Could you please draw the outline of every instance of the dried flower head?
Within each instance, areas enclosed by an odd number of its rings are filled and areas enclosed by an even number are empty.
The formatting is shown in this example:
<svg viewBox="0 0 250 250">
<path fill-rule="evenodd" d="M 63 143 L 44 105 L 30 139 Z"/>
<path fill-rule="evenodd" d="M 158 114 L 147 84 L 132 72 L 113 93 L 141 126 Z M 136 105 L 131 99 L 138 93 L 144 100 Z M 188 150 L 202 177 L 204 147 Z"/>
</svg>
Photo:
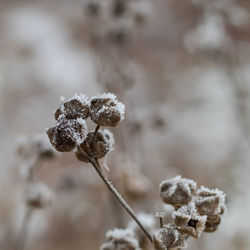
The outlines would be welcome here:
<svg viewBox="0 0 250 250">
<path fill-rule="evenodd" d="M 153 235 L 153 243 L 156 250 L 162 250 L 175 249 L 184 248 L 185 246 L 185 239 L 184 235 L 180 233 L 177 226 L 173 224 L 167 224 L 165 225 Z"/>
<path fill-rule="evenodd" d="M 89 14 L 89 15 L 94 17 L 98 16 L 99 12 L 100 13 L 102 5 L 101 7 L 101 1 L 99 0 L 88 0 L 85 4 L 85 9 L 87 14 Z"/>
<path fill-rule="evenodd" d="M 74 119 L 65 119 L 65 117 L 64 116 L 60 116 L 60 118 L 56 126 L 46 130 L 48 136 L 52 145 L 54 146 L 57 151 L 62 152 L 69 152 L 73 150 L 76 146 L 81 144 L 84 140 L 86 138 L 87 132 L 87 126 L 86 121 L 80 118 Z"/>
<path fill-rule="evenodd" d="M 89 102 L 88 98 L 84 95 L 80 94 L 81 95 L 75 95 L 70 99 L 62 104 L 60 108 L 56 110 L 55 115 L 55 119 L 58 120 L 61 115 L 64 115 L 66 119 L 75 119 L 79 118 L 86 119 L 89 117 Z"/>
<path fill-rule="evenodd" d="M 124 118 L 125 107 L 123 103 L 119 102 L 117 100 L 115 95 L 110 93 L 106 94 L 104 92 L 104 94 L 96 96 L 91 99 L 90 112 L 90 118 L 97 124 L 101 126 L 109 126 L 113 127 L 117 126 L 120 121 Z"/>
<path fill-rule="evenodd" d="M 102 158 L 109 152 L 113 149 L 114 140 L 113 135 L 109 130 L 105 129 L 103 130 L 99 130 L 96 136 L 95 147 L 94 146 L 94 139 L 95 132 L 93 131 L 89 132 L 86 138 L 82 144 L 78 147 L 76 153 L 75 153 L 77 158 L 81 161 L 88 162 L 88 160 L 84 154 L 81 152 L 84 151 L 87 156 L 91 157 L 95 157 L 99 159 Z"/>
<path fill-rule="evenodd" d="M 217 189 L 210 189 L 203 186 L 202 186 L 196 191 L 197 195 L 194 200 L 196 207 L 198 211 L 201 215 L 207 215 L 207 219 L 205 231 L 208 232 L 212 232 L 216 231 L 221 221 L 221 216 L 224 212 L 226 208 L 225 203 L 225 193 Z"/>
<path fill-rule="evenodd" d="M 180 227 L 180 231 L 189 235 L 196 238 L 199 238 L 202 232 L 204 231 L 207 217 L 206 215 L 200 216 L 193 202 L 191 202 L 187 205 L 182 207 L 176 211 L 174 213 L 174 220 L 176 225 Z"/>
<path fill-rule="evenodd" d="M 164 203 L 173 205 L 176 208 L 178 208 L 189 203 L 192 199 L 192 195 L 196 189 L 197 185 L 194 181 L 189 179 L 183 178 L 180 177 L 182 176 L 176 176 L 176 177 L 169 180 L 166 180 L 160 183 L 160 195 Z"/>
<path fill-rule="evenodd" d="M 29 186 L 28 187 L 26 195 L 26 204 L 32 208 L 36 208 L 37 209 L 46 207 L 52 203 L 54 197 L 54 193 L 50 190 L 46 184 L 42 183 L 35 183 L 37 184 L 32 184 Z"/>
<path fill-rule="evenodd" d="M 116 227 L 116 229 L 109 231 L 106 234 L 107 242 L 102 244 L 101 248 L 99 249 L 104 250 L 140 250 L 138 241 L 134 236 L 133 231 L 130 229 L 117 229 Z"/>
</svg>

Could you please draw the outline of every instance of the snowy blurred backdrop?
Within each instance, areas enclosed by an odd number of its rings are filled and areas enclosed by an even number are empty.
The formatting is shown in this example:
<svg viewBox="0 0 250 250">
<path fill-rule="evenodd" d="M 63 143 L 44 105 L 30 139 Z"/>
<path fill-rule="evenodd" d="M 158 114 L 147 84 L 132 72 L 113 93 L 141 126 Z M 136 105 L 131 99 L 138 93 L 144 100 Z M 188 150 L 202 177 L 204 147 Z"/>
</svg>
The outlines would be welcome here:
<svg viewBox="0 0 250 250">
<path fill-rule="evenodd" d="M 250 225 L 248 219 L 250 207 L 249 183 L 250 179 L 250 0 L 126 0 L 126 9 L 112 9 L 113 0 L 91 1 L 39 0 L 0 0 L 0 249 L 11 250 L 21 226 L 24 214 L 23 196 L 26 184 L 21 166 L 23 162 L 17 154 L 18 141 L 21 135 L 31 137 L 37 134 L 45 134 L 45 129 L 54 125 L 53 113 L 59 106 L 61 96 L 70 97 L 75 93 L 83 93 L 89 96 L 104 92 L 113 92 L 126 106 L 126 119 L 113 132 L 116 140 L 115 149 L 108 157 L 109 176 L 137 212 L 153 213 L 163 209 L 157 186 L 162 180 L 179 174 L 209 187 L 218 187 L 227 193 L 228 212 L 218 232 L 211 234 L 203 234 L 199 240 L 190 239 L 187 250 L 250 250 Z M 47 250 L 97 250 L 105 238 L 105 232 L 115 227 L 125 227 L 130 219 L 107 192 L 91 167 L 76 160 L 73 153 L 63 153 L 52 161 L 45 161 L 36 178 L 48 184 L 57 195 L 51 208 L 35 213 L 31 222 L 26 249 Z"/>
</svg>

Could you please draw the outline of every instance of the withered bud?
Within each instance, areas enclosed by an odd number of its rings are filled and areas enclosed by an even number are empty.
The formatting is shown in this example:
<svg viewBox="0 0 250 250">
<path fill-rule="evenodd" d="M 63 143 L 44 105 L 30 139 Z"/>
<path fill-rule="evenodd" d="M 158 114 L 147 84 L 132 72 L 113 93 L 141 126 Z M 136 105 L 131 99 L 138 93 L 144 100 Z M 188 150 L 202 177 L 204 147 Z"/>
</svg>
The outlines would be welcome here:
<svg viewBox="0 0 250 250">
<path fill-rule="evenodd" d="M 196 189 L 197 185 L 194 181 L 189 179 L 183 178 L 180 177 L 182 176 L 176 176 L 176 177 L 169 180 L 166 180 L 160 183 L 159 190 L 160 188 L 160 195 L 164 203 L 173 205 L 176 209 L 180 207 L 189 203 L 192 199 L 192 195 Z"/>
<path fill-rule="evenodd" d="M 88 133 L 86 138 L 82 144 L 77 148 L 76 155 L 77 159 L 81 161 L 88 162 L 88 160 L 84 154 L 81 152 L 84 151 L 87 156 L 91 157 L 95 157 L 99 159 L 104 157 L 106 154 L 112 150 L 114 142 L 113 134 L 109 131 L 109 130 L 105 129 L 103 130 L 99 130 L 96 136 L 95 147 L 94 149 L 94 136 L 95 132 L 93 131 L 92 131 Z"/>
<path fill-rule="evenodd" d="M 197 209 L 201 215 L 206 215 L 223 214 L 225 210 L 226 205 L 225 204 L 225 193 L 218 189 L 210 189 L 203 186 L 201 186 L 196 192 L 197 196 L 194 200 Z"/>
<path fill-rule="evenodd" d="M 62 152 L 69 152 L 73 150 L 76 146 L 81 144 L 84 140 L 86 138 L 87 132 L 87 126 L 86 121 L 80 118 L 76 119 L 69 119 L 71 120 L 66 119 L 61 116 L 59 117 L 61 117 L 58 122 L 56 126 L 46 130 L 48 136 L 52 145 L 53 146 L 54 146 L 57 151 Z"/>
<path fill-rule="evenodd" d="M 132 230 L 130 229 L 117 229 L 116 227 L 116 229 L 109 231 L 106 234 L 107 242 L 102 244 L 101 248 L 99 249 L 104 250 L 140 250 L 139 244 L 137 239 L 135 238 Z"/>
<path fill-rule="evenodd" d="M 117 126 L 120 121 L 124 118 L 125 107 L 123 103 L 119 102 L 117 100 L 115 95 L 110 93 L 106 94 L 104 92 L 104 94 L 96 96 L 91 99 L 90 112 L 90 118 L 97 124 L 101 126 L 109 126 L 113 127 Z"/>
<path fill-rule="evenodd" d="M 164 250 L 173 249 L 184 248 L 185 246 L 185 237 L 179 231 L 177 226 L 173 224 L 167 224 L 165 225 L 153 235 L 153 244 L 155 249 L 158 250 Z"/>
<path fill-rule="evenodd" d="M 197 196 L 194 200 L 196 207 L 200 214 L 204 215 L 208 215 L 207 216 L 206 226 L 204 231 L 209 232 L 213 232 L 217 230 L 219 225 L 221 222 L 221 217 L 225 210 L 226 210 L 225 199 L 225 193 L 220 190 L 216 189 L 210 189 L 203 186 L 202 186 L 196 191 Z"/>
<path fill-rule="evenodd" d="M 28 187 L 26 195 L 26 205 L 30 207 L 36 209 L 44 208 L 51 204 L 55 195 L 54 194 L 48 187 L 46 184 L 42 183 L 35 183 L 37 184 L 32 184 Z"/>
<path fill-rule="evenodd" d="M 76 95 L 74 96 L 69 100 L 63 103 L 60 108 L 56 110 L 55 115 L 55 119 L 58 120 L 61 115 L 64 115 L 66 119 L 75 119 L 79 118 L 86 119 L 89 117 L 89 102 L 88 98 L 84 95 L 80 94 L 81 95 Z"/>
<path fill-rule="evenodd" d="M 36 153 L 40 159 L 50 159 L 55 157 L 56 156 L 56 152 L 49 142 L 48 137 L 45 136 L 47 135 L 42 134 L 44 135 L 37 135 L 33 137 L 32 142 L 32 146 L 36 152 Z"/>
<path fill-rule="evenodd" d="M 199 238 L 202 232 L 204 231 L 207 217 L 206 215 L 202 216 L 199 215 L 197 209 L 196 211 L 195 204 L 192 202 L 187 205 L 182 207 L 176 211 L 174 213 L 174 220 L 176 225 L 180 227 L 180 231 L 193 237 L 198 238 Z"/>
</svg>

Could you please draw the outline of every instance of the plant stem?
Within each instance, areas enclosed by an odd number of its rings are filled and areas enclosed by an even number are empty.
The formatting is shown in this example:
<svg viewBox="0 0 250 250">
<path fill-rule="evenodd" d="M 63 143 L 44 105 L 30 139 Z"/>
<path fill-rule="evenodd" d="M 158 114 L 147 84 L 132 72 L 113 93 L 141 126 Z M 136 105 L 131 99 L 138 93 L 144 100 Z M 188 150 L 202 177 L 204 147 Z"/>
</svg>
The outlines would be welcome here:
<svg viewBox="0 0 250 250">
<path fill-rule="evenodd" d="M 25 216 L 23 220 L 21 228 L 14 248 L 16 250 L 23 250 L 25 249 L 26 241 L 27 243 L 28 230 L 33 211 L 32 208 L 30 208 L 26 207 L 26 211 Z"/>
<path fill-rule="evenodd" d="M 79 147 L 81 151 L 93 166 L 100 177 L 107 187 L 119 202 L 122 206 L 134 220 L 144 233 L 148 239 L 152 242 L 152 237 L 151 235 L 142 224 L 139 220 L 136 215 L 132 209 L 127 203 L 122 196 L 117 190 L 111 182 L 103 175 L 100 164 L 97 158 L 95 156 L 94 158 L 95 151 L 95 147 L 97 134 L 100 127 L 99 125 L 98 125 L 95 130 L 94 136 L 94 140 L 93 144 L 94 148 L 94 152 L 92 156 L 92 158 L 83 151 L 80 145 Z"/>
</svg>

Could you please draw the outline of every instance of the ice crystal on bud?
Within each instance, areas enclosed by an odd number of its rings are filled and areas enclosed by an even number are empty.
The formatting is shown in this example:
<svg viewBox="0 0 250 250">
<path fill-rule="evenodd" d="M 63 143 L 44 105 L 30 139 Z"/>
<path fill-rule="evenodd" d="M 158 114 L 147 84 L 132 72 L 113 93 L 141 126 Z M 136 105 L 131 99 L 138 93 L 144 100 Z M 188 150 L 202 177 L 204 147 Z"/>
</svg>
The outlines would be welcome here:
<svg viewBox="0 0 250 250">
<path fill-rule="evenodd" d="M 134 234 L 132 230 L 130 229 L 118 229 L 116 228 L 106 233 L 107 242 L 103 243 L 100 249 L 101 250 L 140 250 L 139 244 L 137 239 L 134 236 Z"/>
<path fill-rule="evenodd" d="M 177 177 L 167 180 L 166 180 L 160 183 L 160 195 L 164 203 L 173 205 L 176 208 L 178 208 L 189 203 L 192 199 L 192 195 L 196 189 L 197 188 L 197 184 L 192 180 L 184 178 L 181 178 L 181 176 L 175 176 Z"/>
<path fill-rule="evenodd" d="M 46 130 L 48 136 L 52 145 L 54 146 L 57 151 L 62 152 L 69 152 L 73 150 L 76 146 L 81 144 L 84 140 L 86 138 L 87 132 L 87 126 L 86 121 L 80 118 L 74 119 L 65 119 L 65 117 L 61 116 L 56 126 Z"/>
<path fill-rule="evenodd" d="M 77 148 L 76 155 L 77 159 L 81 161 L 88 162 L 88 160 L 86 156 L 82 153 L 83 150 L 85 154 L 91 158 L 91 157 L 95 157 L 99 159 L 104 157 L 107 153 L 113 149 L 114 140 L 113 135 L 109 130 L 105 129 L 103 130 L 99 130 L 97 134 L 96 135 L 95 148 L 94 146 L 94 142 L 95 136 L 94 138 L 95 132 L 93 131 L 89 132 L 86 138 L 82 144 Z"/>
<path fill-rule="evenodd" d="M 87 119 L 89 115 L 89 101 L 87 97 L 87 96 L 81 94 L 79 95 L 75 94 L 72 98 L 65 102 L 56 110 L 55 115 L 55 119 L 58 120 L 62 114 L 63 115 L 67 118 L 65 119 L 76 119 L 78 118 Z"/>
<path fill-rule="evenodd" d="M 113 127 L 117 126 L 119 122 L 123 119 L 124 119 L 125 107 L 123 103 L 119 102 L 118 101 L 115 95 L 111 93 L 106 94 L 105 92 L 104 94 L 96 96 L 91 98 L 90 111 L 90 118 L 97 124 L 101 126 L 109 126 Z"/>
<path fill-rule="evenodd" d="M 50 190 L 46 184 L 42 183 L 35 183 L 37 184 L 32 184 L 28 187 L 26 195 L 26 204 L 32 208 L 42 208 L 46 207 L 52 203 L 54 197 L 54 193 Z"/>
<path fill-rule="evenodd" d="M 156 250 L 162 250 L 175 249 L 184 248 L 185 246 L 185 237 L 179 231 L 177 226 L 173 224 L 167 224 L 165 225 L 153 235 L 153 243 Z"/>
<path fill-rule="evenodd" d="M 207 217 L 206 215 L 203 216 L 199 215 L 194 203 L 192 202 L 191 202 L 187 205 L 182 207 L 176 211 L 174 213 L 174 220 L 176 225 L 180 227 L 180 231 L 189 235 L 196 238 L 199 238 L 202 232 L 204 231 Z"/>
</svg>

